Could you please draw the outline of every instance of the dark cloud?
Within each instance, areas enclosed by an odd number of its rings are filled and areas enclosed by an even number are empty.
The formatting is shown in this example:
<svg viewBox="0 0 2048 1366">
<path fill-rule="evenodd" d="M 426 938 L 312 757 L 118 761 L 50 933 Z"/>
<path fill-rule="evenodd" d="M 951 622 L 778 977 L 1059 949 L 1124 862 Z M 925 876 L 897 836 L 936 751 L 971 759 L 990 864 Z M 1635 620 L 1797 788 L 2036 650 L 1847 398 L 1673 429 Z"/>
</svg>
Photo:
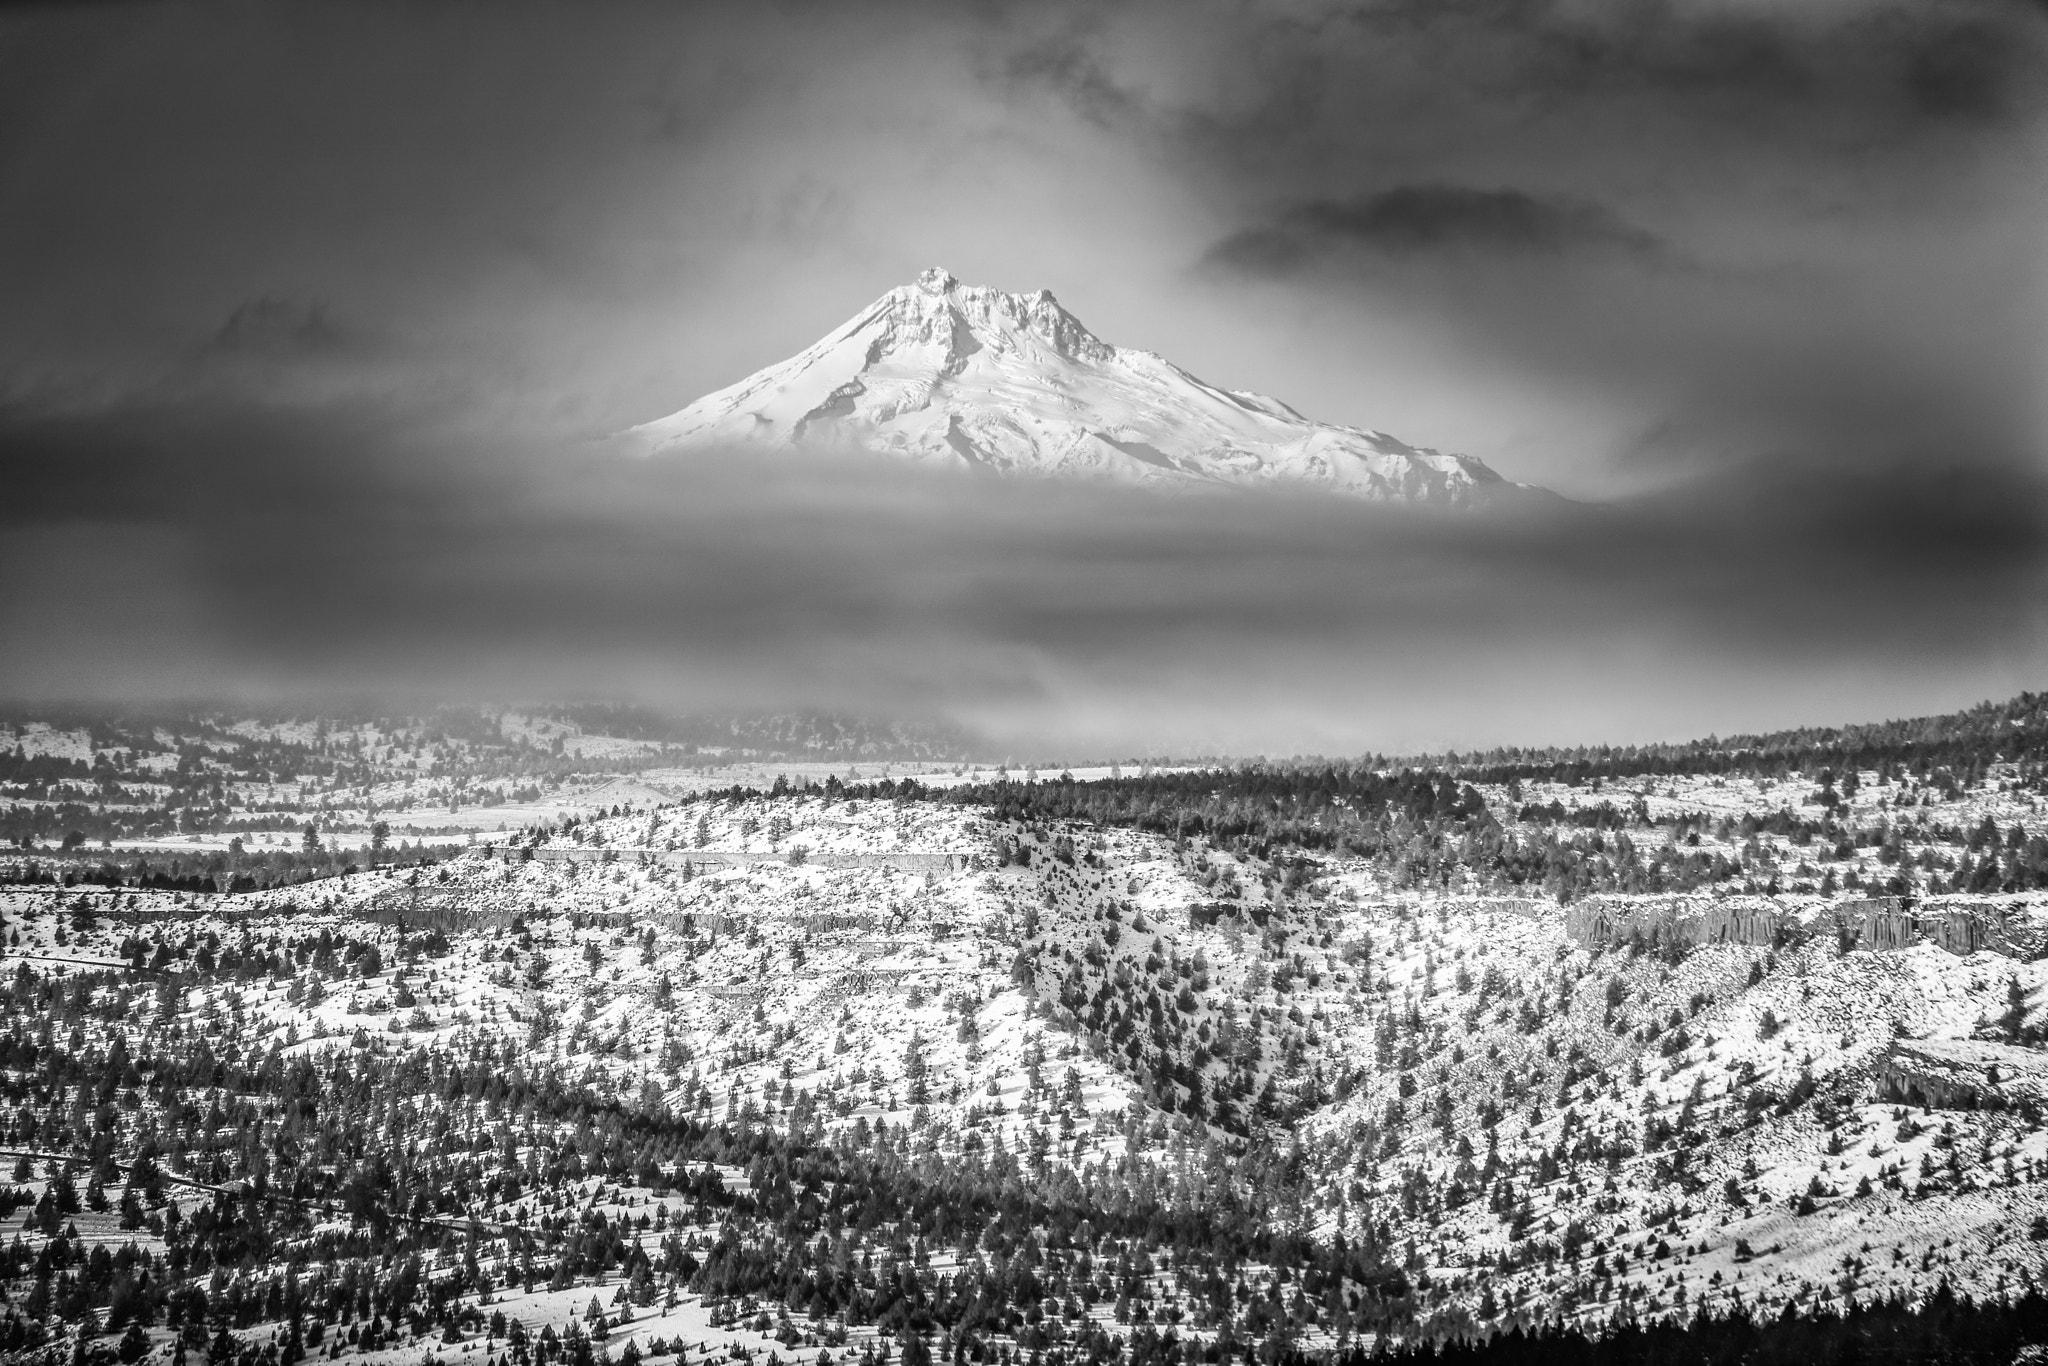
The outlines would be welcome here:
<svg viewBox="0 0 2048 1366">
<path fill-rule="evenodd" d="M 1670 136 L 1676 119 L 1690 124 L 1699 145 L 1736 143 L 1792 155 L 1886 138 L 1885 156 L 1907 152 L 1897 140 L 1952 123 L 1976 125 L 2038 114 L 2048 15 L 2026 0 L 1855 0 L 1821 6 L 1742 6 L 1678 0 L 1592 0 L 1586 3 L 1514 0 L 1335 0 L 1268 8 L 1196 3 L 1125 9 L 1112 21 L 1095 6 L 1055 7 L 1067 19 L 1006 37 L 1016 42 L 1001 70 L 1009 81 L 1037 81 L 1099 116 L 1115 111 L 1167 134 L 1192 136 L 1273 164 L 1342 143 L 1400 149 L 1475 130 L 1528 133 L 1580 113 L 1632 115 L 1656 136 Z M 1291 147 L 1274 146 L 1271 134 L 1284 129 Z"/>
<path fill-rule="evenodd" d="M 1335 249 L 1356 248 L 1398 257 L 1420 253 L 1543 254 L 1587 253 L 1653 264 L 1667 254 L 1657 238 L 1600 205 L 1582 200 L 1544 197 L 1513 188 L 1479 189 L 1452 184 L 1402 185 L 1347 201 L 1313 200 L 1287 207 L 1272 223 L 1239 231 L 1218 243 L 1205 258 L 1211 266 L 1258 275 L 1288 272 Z"/>
<path fill-rule="evenodd" d="M 260 353 L 292 356 L 330 353 L 345 348 L 348 340 L 322 304 L 264 297 L 235 308 L 209 343 L 211 349 L 233 353 Z"/>
<path fill-rule="evenodd" d="M 0 436 L 8 593 L 0 633 L 37 647 L 7 652 L 0 693 L 374 689 L 521 698 L 566 693 L 628 694 L 676 706 L 799 704 L 954 717 L 999 733 L 1081 748 L 1363 749 L 1541 739 L 1629 738 L 1806 719 L 1818 699 L 1836 713 L 1896 711 L 1998 690 L 2008 673 L 2035 666 L 2047 548 L 2041 484 L 1966 467 L 1900 466 L 1845 482 L 1826 470 L 1770 466 L 1650 502 L 1452 519 L 1282 496 L 1183 497 L 928 474 L 858 456 L 631 459 L 612 450 L 423 432 L 401 417 L 212 407 L 10 418 Z"/>
<path fill-rule="evenodd" d="M 1975 122 L 2022 112 L 2040 93 L 2028 89 L 2041 57 L 2041 11 L 2029 2 L 1947 3 L 1884 0 L 1796 9 L 1683 3 L 1501 6 L 1489 18 L 1527 41 L 1526 78 L 1555 93 L 1637 92 L 1666 105 L 1727 117 L 1746 104 L 1753 119 L 1800 112 L 1846 130 L 1906 132 L 1918 123 Z"/>
<path fill-rule="evenodd" d="M 1050 88 L 1092 123 L 1114 126 L 1143 113 L 1140 100 L 1116 82 L 1079 35 L 1067 34 L 1051 40 L 1027 44 L 1007 53 L 1001 67 L 1004 79 L 1017 85 Z"/>
<path fill-rule="evenodd" d="M 1920 111 L 1930 117 L 1993 121 L 2012 111 L 2014 79 L 2025 76 L 2025 57 L 2013 47 L 2009 34 L 1982 22 L 1931 34 L 1917 45 L 1907 61 L 1906 81 Z"/>
</svg>

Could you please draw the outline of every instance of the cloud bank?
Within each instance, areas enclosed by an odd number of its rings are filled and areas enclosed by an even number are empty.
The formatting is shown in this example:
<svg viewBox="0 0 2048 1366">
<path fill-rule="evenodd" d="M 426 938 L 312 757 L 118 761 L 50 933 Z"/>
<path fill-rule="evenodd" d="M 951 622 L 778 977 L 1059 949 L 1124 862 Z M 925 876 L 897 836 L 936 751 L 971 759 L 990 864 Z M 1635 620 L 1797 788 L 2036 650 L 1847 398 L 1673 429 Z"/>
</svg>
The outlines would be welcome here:
<svg viewBox="0 0 2048 1366">
<path fill-rule="evenodd" d="M 0 693 L 64 696 L 377 690 L 513 699 L 592 693 L 685 708 L 827 705 L 874 713 L 953 717 L 1016 743 L 1089 751 L 1331 752 L 1521 741 L 1639 738 L 1885 711 L 1969 689 L 1997 691 L 2039 666 L 2047 527 L 2041 485 L 1985 469 L 1903 467 L 1858 476 L 1772 468 L 1621 506 L 1568 506 L 1512 517 L 1450 517 L 1276 495 L 1184 496 L 928 472 L 849 453 L 636 459 L 604 446 L 556 447 L 444 428 L 425 440 L 411 419 L 347 423 L 326 414 L 161 407 L 8 422 L 0 439 L 11 496 L 0 516 L 6 582 Z"/>
<path fill-rule="evenodd" d="M 1656 237 L 1595 203 L 1539 197 L 1516 189 L 1478 189 L 1457 185 L 1402 185 L 1347 201 L 1311 200 L 1287 207 L 1272 224 L 1236 232 L 1212 248 L 1204 264 L 1251 275 L 1282 276 L 1349 247 L 1400 258 L 1426 254 L 1616 254 L 1654 264 L 1666 251 Z"/>
</svg>

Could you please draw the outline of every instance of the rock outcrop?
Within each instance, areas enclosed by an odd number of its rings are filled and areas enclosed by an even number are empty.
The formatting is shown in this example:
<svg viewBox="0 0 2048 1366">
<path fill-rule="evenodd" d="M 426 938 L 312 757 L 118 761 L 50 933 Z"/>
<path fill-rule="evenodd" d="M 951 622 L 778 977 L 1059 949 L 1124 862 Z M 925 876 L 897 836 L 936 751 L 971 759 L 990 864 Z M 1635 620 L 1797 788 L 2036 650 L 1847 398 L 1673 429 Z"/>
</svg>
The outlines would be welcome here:
<svg viewBox="0 0 2048 1366">
<path fill-rule="evenodd" d="M 2037 1106 L 2048 1100 L 2048 1051 L 1987 1040 L 1901 1040 L 1892 1044 L 1878 1066 L 1875 1082 L 1878 1097 L 1889 1102 L 1938 1109 L 2002 1109 Z"/>
<path fill-rule="evenodd" d="M 1828 901 L 1815 897 L 1666 895 L 1601 895 L 1565 905 L 1535 898 L 1475 897 L 1457 902 L 1471 911 L 1534 918 L 1562 914 L 1566 936 L 1589 951 L 1632 945 L 1643 949 L 1683 952 L 1708 944 L 1741 944 L 1772 949 L 1833 931 L 1843 951 L 1896 952 L 1925 942 L 1961 956 L 1986 950 L 2028 960 L 2048 953 L 2048 928 L 2009 898 L 1948 896 L 1913 904 L 1900 896 Z"/>
<path fill-rule="evenodd" d="M 1632 944 L 1648 949 L 1688 949 L 1711 943 L 1731 943 L 1773 948 L 1785 942 L 1793 930 L 1794 920 L 1781 906 L 1767 898 L 1714 898 L 1675 896 L 1631 897 L 1601 896 L 1574 903 L 1565 909 L 1567 935 L 1583 947 L 1600 948 Z"/>
<path fill-rule="evenodd" d="M 2020 957 L 2009 930 L 2007 909 L 1995 901 L 1948 898 L 1913 906 L 1896 896 L 1838 903 L 1833 910 L 1844 950 L 1897 951 L 1925 941 L 1961 956 L 1985 949 Z"/>
</svg>

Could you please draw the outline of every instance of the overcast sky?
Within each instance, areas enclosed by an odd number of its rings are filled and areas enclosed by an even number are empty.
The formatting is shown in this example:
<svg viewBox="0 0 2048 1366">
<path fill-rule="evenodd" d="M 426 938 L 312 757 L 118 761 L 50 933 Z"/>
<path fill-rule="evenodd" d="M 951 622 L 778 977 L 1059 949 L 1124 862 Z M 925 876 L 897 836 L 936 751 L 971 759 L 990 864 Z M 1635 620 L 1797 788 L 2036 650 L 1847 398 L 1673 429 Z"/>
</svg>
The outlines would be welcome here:
<svg viewBox="0 0 2048 1366">
<path fill-rule="evenodd" d="M 1931 710 L 2044 683 L 2048 9 L 1972 2 L 1172 4 L 1166 5 L 14 5 L 0 15 L 0 692 L 117 695 L 390 685 L 497 696 L 624 690 L 685 705 L 824 703 L 944 712 L 1011 735 L 1132 753 L 1169 743 L 1273 751 L 1650 738 Z M 1019 498 L 881 471 L 621 470 L 595 441 L 788 355 L 933 263 L 977 284 L 1048 289 L 1105 340 L 1155 350 L 1215 384 L 1270 392 L 1314 417 L 1389 430 L 1596 506 L 1537 524 L 1444 527 L 1292 503 Z"/>
</svg>

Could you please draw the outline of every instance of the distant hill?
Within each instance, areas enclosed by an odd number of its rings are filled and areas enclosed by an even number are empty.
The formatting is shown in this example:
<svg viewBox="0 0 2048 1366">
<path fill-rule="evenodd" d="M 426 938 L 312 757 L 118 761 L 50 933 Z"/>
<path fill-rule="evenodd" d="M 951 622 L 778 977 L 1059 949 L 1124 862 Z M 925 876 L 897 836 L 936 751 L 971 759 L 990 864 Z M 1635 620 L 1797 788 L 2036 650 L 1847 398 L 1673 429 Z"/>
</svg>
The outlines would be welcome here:
<svg viewBox="0 0 2048 1366">
<path fill-rule="evenodd" d="M 1875 768 L 1882 764 L 1978 771 L 1997 761 L 2036 765 L 2048 758 L 2048 694 L 2025 692 L 2003 702 L 1987 701 L 1960 712 L 1832 727 L 1810 727 L 1662 745 L 1513 748 L 1415 757 L 1397 762 L 1420 768 L 1445 768 L 1495 780 L 1567 770 L 1581 777 L 1736 772 L 1800 772 L 1825 767 Z"/>
</svg>

